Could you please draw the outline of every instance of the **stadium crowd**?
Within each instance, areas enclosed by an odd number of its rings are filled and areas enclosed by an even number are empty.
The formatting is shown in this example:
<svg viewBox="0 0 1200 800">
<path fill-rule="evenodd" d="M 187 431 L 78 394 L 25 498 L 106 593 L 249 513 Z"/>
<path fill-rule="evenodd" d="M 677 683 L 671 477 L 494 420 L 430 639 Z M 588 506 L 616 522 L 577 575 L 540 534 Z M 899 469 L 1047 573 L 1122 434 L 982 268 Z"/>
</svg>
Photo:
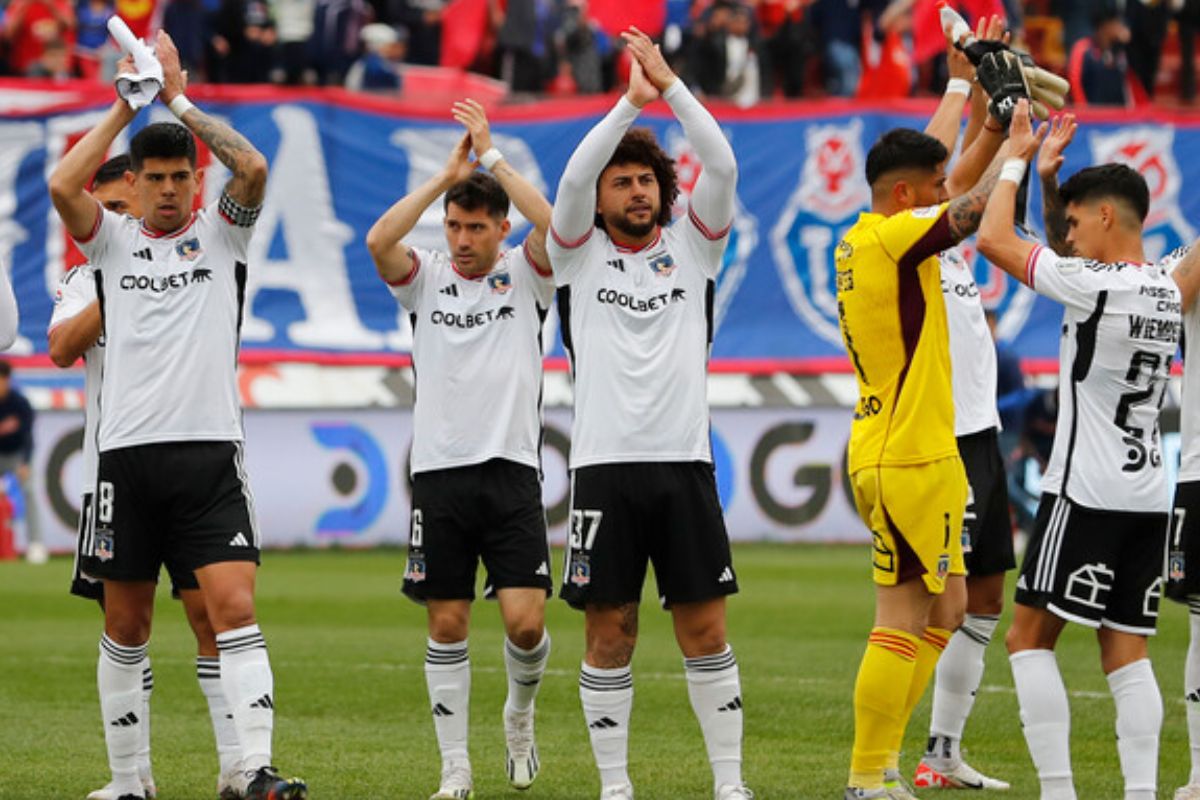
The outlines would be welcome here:
<svg viewBox="0 0 1200 800">
<path fill-rule="evenodd" d="M 659 0 L 629 12 L 614 0 L 165 0 L 137 3 L 114 0 L 8 0 L 3 11 L 0 74 L 59 79 L 78 77 L 111 80 L 118 54 L 104 25 L 110 14 L 119 13 L 140 37 L 161 28 L 172 35 L 193 82 L 334 85 L 374 91 L 399 91 L 406 65 L 459 67 L 502 79 L 513 93 L 563 95 L 606 92 L 626 83 L 631 58 L 615 33 L 631 12 L 660 43 L 669 62 L 700 95 L 749 106 L 771 97 L 899 97 L 939 92 L 947 76 L 937 11 L 940 0 Z M 1162 97 L 1189 103 L 1195 98 L 1195 38 L 1200 26 L 1200 0 L 957 0 L 953 3 L 971 22 L 982 15 L 1001 14 L 1014 33 L 1014 44 L 1030 49 L 1037 61 L 1073 78 L 1075 104 L 1132 106 Z"/>
</svg>

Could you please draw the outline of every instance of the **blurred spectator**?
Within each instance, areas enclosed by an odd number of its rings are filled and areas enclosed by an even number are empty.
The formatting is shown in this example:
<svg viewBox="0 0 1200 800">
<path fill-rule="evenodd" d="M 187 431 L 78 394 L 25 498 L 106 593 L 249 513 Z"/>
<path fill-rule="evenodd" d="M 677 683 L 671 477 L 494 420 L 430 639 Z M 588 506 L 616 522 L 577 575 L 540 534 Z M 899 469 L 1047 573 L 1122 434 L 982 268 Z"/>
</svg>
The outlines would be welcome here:
<svg viewBox="0 0 1200 800">
<path fill-rule="evenodd" d="M 442 18 L 445 7 L 449 4 L 448 0 L 394 0 L 393 11 L 387 20 L 390 24 L 403 26 L 409 31 L 408 61 L 413 64 L 428 65 L 439 65 L 442 33 Z"/>
<path fill-rule="evenodd" d="M 763 46 L 759 50 L 762 94 L 770 98 L 778 85 L 785 97 L 792 98 L 802 96 L 808 61 L 817 51 L 817 38 L 804 11 L 810 0 L 761 0 L 758 5 L 758 14 Z"/>
<path fill-rule="evenodd" d="M 1062 20 L 1063 28 L 1063 46 L 1069 53 L 1078 41 L 1089 37 L 1092 30 L 1092 15 L 1097 3 L 1105 3 L 1109 0 L 1055 0 L 1051 6 L 1052 12 Z"/>
<path fill-rule="evenodd" d="M 1148 98 L 1154 97 L 1157 73 L 1172 11 L 1173 0 L 1159 0 L 1149 3 L 1138 0 L 1127 0 L 1125 7 L 1125 17 L 1129 32 L 1128 55 L 1129 68 Z"/>
<path fill-rule="evenodd" d="M 281 82 L 291 86 L 315 81 L 311 68 L 309 42 L 314 32 L 315 0 L 271 0 L 271 11 L 275 24 L 279 46 Z"/>
<path fill-rule="evenodd" d="M 48 43 L 62 41 L 69 49 L 73 49 L 75 42 L 76 17 L 73 5 L 69 0 L 12 0 L 5 12 L 4 35 L 9 47 L 9 69 L 14 74 L 24 75 L 41 58 Z"/>
<path fill-rule="evenodd" d="M 34 411 L 26 398 L 11 385 L 12 368 L 10 363 L 0 360 L 0 475 L 12 474 L 16 478 L 24 503 L 27 539 L 28 543 L 26 554 L 29 561 L 35 563 L 44 563 L 48 557 L 39 522 L 31 461 L 33 446 Z"/>
<path fill-rule="evenodd" d="M 210 39 L 208 31 L 208 11 L 205 7 L 203 0 L 169 0 L 163 9 L 162 28 L 170 35 L 178 50 L 182 67 L 189 72 L 193 79 L 202 74 L 207 74 L 205 67 L 205 48 Z"/>
<path fill-rule="evenodd" d="M 887 0 L 816 0 L 808 11 L 811 23 L 818 34 L 822 49 L 821 56 L 826 91 L 833 96 L 850 97 L 855 95 L 862 74 L 861 49 L 864 33 L 864 25 L 873 25 L 873 20 L 878 18 L 888 5 Z"/>
<path fill-rule="evenodd" d="M 559 75 L 569 74 L 576 93 L 590 94 L 603 92 L 607 87 L 607 65 L 613 53 L 611 38 L 587 14 L 587 0 L 567 0 L 553 37 L 558 57 Z"/>
<path fill-rule="evenodd" d="M 1180 81 L 1180 94 L 1182 102 L 1189 103 L 1194 101 L 1196 93 L 1196 60 L 1195 42 L 1197 34 L 1200 34 L 1200 0 L 1187 0 L 1178 17 L 1178 33 L 1180 41 L 1181 68 Z"/>
<path fill-rule="evenodd" d="M 689 81 L 707 96 L 730 99 L 742 107 L 752 105 L 758 101 L 760 94 L 760 77 L 757 51 L 759 47 L 752 10 L 746 4 L 735 0 L 716 0 L 697 21 L 693 29 L 693 38 L 688 54 Z"/>
<path fill-rule="evenodd" d="M 98 51 L 106 45 L 109 35 L 107 28 L 107 20 L 114 14 L 114 5 L 108 0 L 85 0 L 78 5 L 77 12 L 77 46 L 79 50 L 90 53 Z"/>
<path fill-rule="evenodd" d="M 361 35 L 365 54 L 351 66 L 346 79 L 346 88 L 353 90 L 382 91 L 399 92 L 402 84 L 401 64 L 406 54 L 407 31 L 402 28 L 398 29 L 382 23 L 373 23 L 362 28 Z"/>
<path fill-rule="evenodd" d="M 365 21 L 366 8 L 362 0 L 315 0 L 314 23 L 314 32 L 310 42 L 310 62 L 316 73 L 318 83 L 325 85 L 342 85 L 346 73 L 358 54 L 359 33 Z"/>
<path fill-rule="evenodd" d="M 691 20 L 691 0 L 665 0 L 666 10 L 662 47 L 664 54 L 678 74 L 679 70 L 677 58 L 685 47 Z"/>
<path fill-rule="evenodd" d="M 501 76 L 514 93 L 541 92 L 549 75 L 554 74 L 551 48 L 554 26 L 554 10 L 551 0 L 508 0 L 498 38 L 498 44 L 501 54 Z"/>
<path fill-rule="evenodd" d="M 59 80 L 66 80 L 78 76 L 72 67 L 72 60 L 71 55 L 65 43 L 61 40 L 54 40 L 45 44 L 42 54 L 26 71 L 26 77 Z"/>
<path fill-rule="evenodd" d="M 216 82 L 227 83 L 262 83 L 267 81 L 272 67 L 275 32 L 268 8 L 263 0 L 222 0 L 213 25 L 211 44 L 214 56 L 210 66 L 210 78 Z"/>
<path fill-rule="evenodd" d="M 1124 47 L 1129 39 L 1129 31 L 1116 7 L 1103 2 L 1093 15 L 1093 35 L 1074 43 L 1069 60 L 1069 77 L 1071 84 L 1071 95 L 1076 105 L 1128 106 L 1131 99 L 1128 83 L 1128 63 Z"/>
</svg>

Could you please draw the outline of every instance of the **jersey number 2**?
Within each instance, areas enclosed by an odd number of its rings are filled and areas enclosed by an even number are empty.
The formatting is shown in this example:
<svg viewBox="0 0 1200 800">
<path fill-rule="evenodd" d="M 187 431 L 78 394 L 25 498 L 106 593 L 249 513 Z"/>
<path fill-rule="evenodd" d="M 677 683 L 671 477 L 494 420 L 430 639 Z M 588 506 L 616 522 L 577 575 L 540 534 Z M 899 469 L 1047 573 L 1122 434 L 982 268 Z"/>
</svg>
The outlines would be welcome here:
<svg viewBox="0 0 1200 800">
<path fill-rule="evenodd" d="M 1131 425 L 1128 418 L 1133 407 L 1152 401 L 1155 392 L 1154 377 L 1162 365 L 1162 358 L 1159 354 L 1143 351 L 1134 351 L 1126 377 L 1128 383 L 1136 385 L 1145 375 L 1149 385 L 1144 389 L 1130 392 L 1120 395 L 1114 423 L 1128 434 L 1121 439 L 1129 448 L 1122 471 L 1138 472 L 1148 464 L 1155 468 L 1161 466 L 1161 455 L 1153 443 L 1148 446 L 1144 440 L 1145 429 Z M 1161 386 L 1158 401 L 1160 405 L 1165 389 L 1165 381 Z M 1169 356 L 1166 363 L 1169 370 Z"/>
</svg>

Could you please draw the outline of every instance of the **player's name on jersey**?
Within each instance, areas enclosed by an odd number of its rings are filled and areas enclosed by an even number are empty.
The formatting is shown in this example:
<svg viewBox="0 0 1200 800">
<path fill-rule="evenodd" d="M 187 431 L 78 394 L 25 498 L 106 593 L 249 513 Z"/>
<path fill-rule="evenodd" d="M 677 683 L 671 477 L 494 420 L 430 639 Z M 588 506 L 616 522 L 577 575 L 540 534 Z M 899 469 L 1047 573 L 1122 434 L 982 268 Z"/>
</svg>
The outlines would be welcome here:
<svg viewBox="0 0 1200 800">
<path fill-rule="evenodd" d="M 1137 340 L 1176 343 L 1180 340 L 1182 324 L 1179 319 L 1164 319 L 1139 315 L 1129 315 L 1129 338 Z M 1179 303 L 1171 303 L 1178 307 Z"/>
</svg>

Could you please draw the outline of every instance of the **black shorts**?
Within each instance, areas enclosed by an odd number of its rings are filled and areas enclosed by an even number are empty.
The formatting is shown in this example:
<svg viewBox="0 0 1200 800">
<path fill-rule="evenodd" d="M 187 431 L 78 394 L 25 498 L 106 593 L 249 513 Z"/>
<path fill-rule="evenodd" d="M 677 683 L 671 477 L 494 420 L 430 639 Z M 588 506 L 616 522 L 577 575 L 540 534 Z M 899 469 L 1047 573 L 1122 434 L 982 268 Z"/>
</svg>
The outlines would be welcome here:
<svg viewBox="0 0 1200 800">
<path fill-rule="evenodd" d="M 480 464 L 417 473 L 413 476 L 410 537 L 403 592 L 415 601 L 475 599 L 476 568 L 481 558 L 486 569 L 485 597 L 493 597 L 496 590 L 508 588 L 541 588 L 549 595 L 552 587 L 546 523 L 539 475 L 535 468 L 503 459 L 494 459 Z"/>
<path fill-rule="evenodd" d="M 253 504 L 244 470 L 241 442 L 160 442 L 101 452 L 91 528 L 82 546 L 82 570 L 90 576 L 113 580 L 132 581 L 157 580 L 162 564 L 168 564 L 175 575 L 216 563 L 238 561 L 259 562 L 260 541 L 253 515 Z"/>
<path fill-rule="evenodd" d="M 80 508 L 73 572 L 70 593 L 85 599 L 94 600 L 103 604 L 104 588 L 102 579 L 93 577 L 82 570 L 81 564 L 84 557 L 83 551 L 85 542 L 90 541 L 91 525 L 93 518 L 92 493 L 88 493 L 83 496 Z M 180 591 L 187 590 L 199 590 L 199 585 L 192 571 L 175 568 L 170 562 L 166 565 L 172 584 L 172 596 L 178 600 Z"/>
<path fill-rule="evenodd" d="M 653 563 L 660 600 L 665 608 L 677 603 L 699 602 L 738 592 L 738 587 L 712 465 L 706 462 L 633 462 L 587 466 L 573 470 L 568 544 L 561 595 L 573 608 L 581 609 L 590 604 L 623 604 L 640 600 L 648 562 Z"/>
<path fill-rule="evenodd" d="M 1155 633 L 1163 584 L 1163 570 L 1168 520 L 1168 514 L 1109 511 L 1090 509 L 1054 495 L 1044 494 L 1038 509 L 1035 528 L 1024 557 L 1015 598 L 1018 604 L 1045 609 L 1064 619 L 1097 629 L 1102 626 L 1121 632 L 1149 636 Z"/>
<path fill-rule="evenodd" d="M 1016 567 L 1005 470 L 999 447 L 997 429 L 991 428 L 957 438 L 958 447 L 966 472 L 969 486 L 968 501 L 964 514 L 963 533 L 964 562 L 969 576 L 996 575 Z"/>
<path fill-rule="evenodd" d="M 1189 596 L 1200 595 L 1200 482 L 1181 482 L 1176 487 L 1169 533 L 1167 572 L 1167 596 L 1180 602 L 1187 602 Z"/>
</svg>

